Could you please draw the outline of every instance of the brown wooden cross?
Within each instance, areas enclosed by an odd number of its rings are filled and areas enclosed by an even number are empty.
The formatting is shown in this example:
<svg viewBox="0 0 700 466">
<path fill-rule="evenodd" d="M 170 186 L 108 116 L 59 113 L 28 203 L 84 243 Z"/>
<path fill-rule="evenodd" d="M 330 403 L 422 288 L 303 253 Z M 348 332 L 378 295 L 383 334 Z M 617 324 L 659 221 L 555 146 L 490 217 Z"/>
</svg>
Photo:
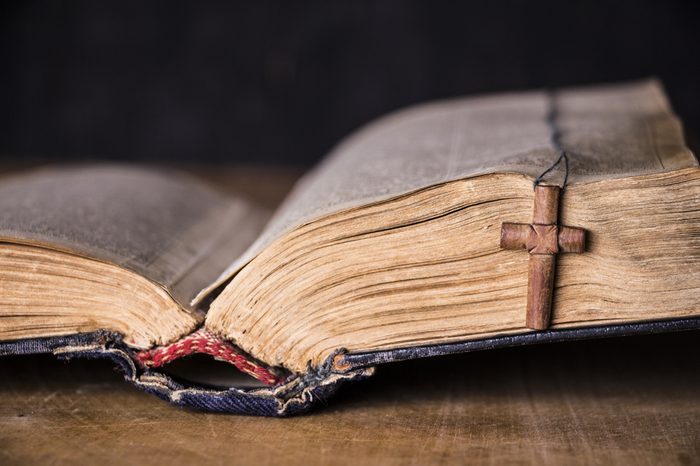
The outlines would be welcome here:
<svg viewBox="0 0 700 466">
<path fill-rule="evenodd" d="M 526 327 L 544 331 L 549 325 L 551 312 L 555 270 L 556 254 L 562 252 L 583 253 L 585 248 L 585 229 L 557 225 L 560 188 L 556 186 L 545 186 L 537 185 L 535 192 L 532 224 L 502 223 L 500 246 L 505 249 L 526 249 L 529 253 Z"/>
</svg>

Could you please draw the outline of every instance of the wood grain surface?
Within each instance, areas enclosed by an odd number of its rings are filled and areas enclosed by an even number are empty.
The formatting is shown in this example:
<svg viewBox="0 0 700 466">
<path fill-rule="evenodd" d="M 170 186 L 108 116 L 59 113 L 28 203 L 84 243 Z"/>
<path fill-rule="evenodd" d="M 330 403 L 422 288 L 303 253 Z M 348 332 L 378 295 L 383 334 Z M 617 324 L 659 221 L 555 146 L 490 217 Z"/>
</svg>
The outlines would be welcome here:
<svg viewBox="0 0 700 466">
<path fill-rule="evenodd" d="M 516 348 L 403 363 L 383 367 L 373 379 L 346 386 L 323 408 L 301 418 L 271 419 L 202 413 L 176 408 L 130 386 L 104 361 L 59 362 L 48 356 L 0 358 L 0 464 L 257 464 L 344 464 L 417 464 L 627 464 L 631 465 L 698 464 L 700 453 L 700 366 L 697 355 L 698 332 Z M 233 368 L 209 365 L 201 371 L 232 373 Z"/>
<path fill-rule="evenodd" d="M 105 361 L 60 362 L 51 356 L 0 357 L 0 464 L 167 464 L 173 466 L 191 464 L 348 464 L 419 464 L 631 464 L 700 464 L 700 360 L 698 356 L 698 332 L 670 334 L 504 349 L 382 366 L 374 378 L 344 387 L 325 407 L 301 418 L 273 419 L 211 414 L 177 408 L 133 388 Z M 233 173 L 215 175 L 214 180 L 247 193 L 272 206 L 276 201 L 271 189 L 281 196 L 300 171 L 267 175 L 261 171 L 236 169 Z M 170 368 L 177 374 L 225 384 L 238 378 L 233 368 L 197 357 Z"/>
</svg>

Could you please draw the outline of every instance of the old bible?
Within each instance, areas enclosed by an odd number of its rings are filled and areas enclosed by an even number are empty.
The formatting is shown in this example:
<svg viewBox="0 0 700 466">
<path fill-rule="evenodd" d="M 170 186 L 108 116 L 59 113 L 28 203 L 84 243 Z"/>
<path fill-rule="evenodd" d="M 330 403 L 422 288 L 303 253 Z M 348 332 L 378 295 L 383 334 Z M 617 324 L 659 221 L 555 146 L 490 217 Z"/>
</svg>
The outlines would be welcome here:
<svg viewBox="0 0 700 466">
<path fill-rule="evenodd" d="M 208 410 L 277 416 L 302 412 L 330 395 L 342 382 L 370 376 L 378 364 L 405 359 L 521 344 L 700 327 L 700 170 L 659 82 L 650 80 L 634 83 L 461 98 L 418 105 L 381 118 L 342 141 L 322 163 L 307 174 L 274 213 L 176 172 L 116 165 L 45 168 L 0 179 L 0 354 L 52 353 L 62 357 L 105 357 L 117 363 L 131 383 L 175 404 Z M 168 375 L 168 362 L 199 352 L 230 363 L 263 383 L 255 387 L 213 387 L 184 382 Z"/>
</svg>

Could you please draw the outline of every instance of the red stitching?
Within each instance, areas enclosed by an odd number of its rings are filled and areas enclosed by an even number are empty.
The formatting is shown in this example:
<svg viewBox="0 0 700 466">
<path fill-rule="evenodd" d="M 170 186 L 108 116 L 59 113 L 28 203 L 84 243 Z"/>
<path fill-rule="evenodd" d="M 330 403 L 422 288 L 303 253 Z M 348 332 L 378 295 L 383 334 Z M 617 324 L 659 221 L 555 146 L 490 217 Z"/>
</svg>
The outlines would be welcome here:
<svg viewBox="0 0 700 466">
<path fill-rule="evenodd" d="M 160 367 L 176 359 L 196 353 L 208 354 L 219 360 L 233 364 L 239 370 L 250 375 L 268 385 L 275 385 L 281 383 L 284 378 L 274 374 L 267 368 L 251 360 L 232 344 L 204 329 L 200 329 L 174 343 L 143 351 L 136 354 L 136 359 L 145 367 Z"/>
</svg>

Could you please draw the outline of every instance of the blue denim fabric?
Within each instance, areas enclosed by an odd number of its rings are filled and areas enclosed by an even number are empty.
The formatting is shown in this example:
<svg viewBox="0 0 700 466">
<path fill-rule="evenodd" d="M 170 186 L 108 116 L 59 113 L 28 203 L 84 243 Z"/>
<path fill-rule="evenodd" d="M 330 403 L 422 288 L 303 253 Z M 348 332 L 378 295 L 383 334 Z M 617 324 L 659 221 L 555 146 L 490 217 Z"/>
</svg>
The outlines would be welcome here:
<svg viewBox="0 0 700 466">
<path fill-rule="evenodd" d="M 206 389 L 184 385 L 173 380 L 165 374 L 151 370 L 145 370 L 136 365 L 127 347 L 122 343 L 120 335 L 108 332 L 94 332 L 61 337 L 29 339 L 12 342 L 0 342 L 0 355 L 51 353 L 61 358 L 99 358 L 112 360 L 122 371 L 126 379 L 141 389 L 176 405 L 201 410 L 239 414 L 265 416 L 285 416 L 304 413 L 329 397 L 346 381 L 363 378 L 372 374 L 373 368 L 364 368 L 339 374 L 331 372 L 331 362 L 325 363 L 319 371 L 310 371 L 304 375 L 291 377 L 282 384 L 277 387 L 245 389 L 231 388 L 223 390 Z"/>
<path fill-rule="evenodd" d="M 70 346 L 81 346 L 99 343 L 100 342 L 106 343 L 110 341 L 115 342 L 122 342 L 119 334 L 103 331 L 77 334 L 66 336 L 61 336 L 45 338 L 27 339 L 5 342 L 0 342 L 0 356 L 9 355 L 51 353 L 58 348 Z"/>
<path fill-rule="evenodd" d="M 572 329 L 555 329 L 508 336 L 499 336 L 491 338 L 457 343 L 416 347 L 374 352 L 348 354 L 344 354 L 340 363 L 353 369 L 404 360 L 484 350 L 524 345 L 559 342 L 586 339 L 602 338 L 700 329 L 700 318 L 690 318 L 673 320 L 636 323 Z"/>
<path fill-rule="evenodd" d="M 157 371 L 143 369 L 136 365 L 128 348 L 123 344 L 120 335 L 104 331 L 61 337 L 30 339 L 13 342 L 0 342 L 0 355 L 47 353 L 52 353 L 61 358 L 81 357 L 111 359 L 123 372 L 126 379 L 141 389 L 179 406 L 208 411 L 261 416 L 286 416 L 303 413 L 326 401 L 345 381 L 358 380 L 371 376 L 374 371 L 374 365 L 410 359 L 530 344 L 697 329 L 700 329 L 700 318 L 671 320 L 575 329 L 564 329 L 497 337 L 466 342 L 363 353 L 348 353 L 343 350 L 334 353 L 317 369 L 309 368 L 306 374 L 291 377 L 276 387 L 266 388 L 213 390 L 184 385 Z"/>
</svg>

